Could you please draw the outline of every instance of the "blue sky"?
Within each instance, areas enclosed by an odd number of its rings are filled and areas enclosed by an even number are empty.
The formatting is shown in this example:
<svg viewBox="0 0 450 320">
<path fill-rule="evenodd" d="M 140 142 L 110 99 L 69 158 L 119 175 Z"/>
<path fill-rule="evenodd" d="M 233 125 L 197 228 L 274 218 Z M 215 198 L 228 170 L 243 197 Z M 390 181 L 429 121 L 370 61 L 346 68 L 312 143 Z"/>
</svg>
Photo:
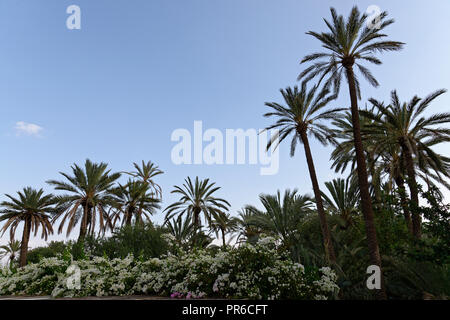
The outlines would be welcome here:
<svg viewBox="0 0 450 320">
<path fill-rule="evenodd" d="M 177 165 L 172 164 L 170 156 L 174 142 L 170 141 L 171 132 L 179 127 L 193 131 L 193 120 L 202 120 L 204 128 L 231 129 L 263 128 L 271 122 L 261 116 L 267 111 L 265 101 L 280 101 L 279 89 L 296 84 L 296 77 L 302 69 L 298 62 L 305 55 L 320 49 L 318 42 L 304 33 L 309 30 L 322 31 L 325 27 L 322 17 L 328 18 L 330 5 L 347 15 L 355 1 L 245 0 L 172 0 L 168 1 L 80 0 L 3 0 L 0 4 L 0 141 L 2 148 L 0 160 L 0 200 L 4 200 L 4 193 L 11 194 L 28 185 L 52 191 L 44 181 L 59 178 L 58 171 L 69 172 L 71 163 L 83 163 L 86 158 L 108 162 L 114 171 L 131 170 L 133 161 L 152 160 L 166 172 L 158 179 L 164 191 L 164 207 L 175 199 L 169 192 L 174 184 L 181 184 L 186 176 L 209 177 L 222 188 L 218 194 L 231 202 L 233 214 L 245 204 L 257 204 L 259 193 L 274 193 L 277 189 L 298 188 L 301 193 L 311 193 L 310 180 L 302 149 L 298 149 L 295 158 L 289 158 L 288 145 L 282 145 L 280 151 L 280 169 L 277 175 L 260 176 L 258 165 Z M 383 65 L 370 68 L 381 84 L 377 89 L 363 83 L 361 106 L 371 97 L 388 101 L 391 89 L 397 89 L 401 100 L 408 100 L 414 95 L 424 96 L 439 88 L 450 88 L 450 43 L 445 35 L 450 29 L 450 1 L 374 1 L 357 1 L 362 12 L 371 4 L 387 11 L 397 22 L 386 30 L 392 39 L 407 43 L 403 52 L 382 54 Z M 331 150 L 312 140 L 311 145 L 320 183 L 334 178 L 328 159 Z M 66 25 L 66 8 L 73 3 L 81 7 L 81 30 L 67 30 Z M 449 111 L 450 92 L 434 101 L 429 113 Z M 346 107 L 350 104 L 346 87 L 333 106 Z M 17 134 L 17 122 L 36 134 Z M 448 144 L 435 149 L 449 157 L 450 148 Z M 159 212 L 153 219 L 162 222 L 163 214 Z M 32 238 L 32 246 L 43 242 L 38 238 Z M 26 127 L 27 123 L 41 127 Z M 0 241 L 7 242 L 6 234 Z"/>
</svg>

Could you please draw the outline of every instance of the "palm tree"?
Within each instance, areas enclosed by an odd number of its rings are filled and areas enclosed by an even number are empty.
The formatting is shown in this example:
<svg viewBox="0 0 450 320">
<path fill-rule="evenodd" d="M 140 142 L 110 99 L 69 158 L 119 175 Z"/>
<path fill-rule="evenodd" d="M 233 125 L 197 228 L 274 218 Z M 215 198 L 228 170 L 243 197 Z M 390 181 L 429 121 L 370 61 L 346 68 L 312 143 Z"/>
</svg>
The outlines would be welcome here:
<svg viewBox="0 0 450 320">
<path fill-rule="evenodd" d="M 0 259 L 2 259 L 6 257 L 8 257 L 8 258 L 10 265 L 12 265 L 15 259 L 18 252 L 20 252 L 21 244 L 21 242 L 17 240 L 11 239 L 7 245 L 0 246 Z"/>
<path fill-rule="evenodd" d="M 387 186 L 390 190 L 394 182 L 397 186 L 397 191 L 400 197 L 400 201 L 403 211 L 406 224 L 412 235 L 413 233 L 412 226 L 411 215 L 407 199 L 408 195 L 405 189 L 406 172 L 405 158 L 402 152 L 399 144 L 394 141 L 389 143 L 391 136 L 384 126 L 380 124 L 381 112 L 375 107 L 371 107 L 373 108 L 360 110 L 360 117 L 362 140 L 364 149 L 371 178 L 371 187 L 376 198 L 381 189 L 382 181 L 387 177 Z M 340 140 L 331 156 L 331 160 L 333 160 L 332 168 L 337 172 L 344 172 L 350 164 L 351 176 L 357 177 L 355 169 L 356 161 L 351 123 L 351 115 L 347 112 L 344 116 L 333 121 L 334 129 L 334 136 Z M 416 175 L 422 178 L 430 188 L 436 186 L 434 180 L 450 189 L 450 185 L 445 181 L 441 175 L 448 176 L 450 162 L 448 158 L 434 153 L 429 158 L 430 149 L 433 145 L 440 142 L 437 140 L 433 140 L 426 143 L 425 148 L 419 145 L 417 151 L 419 161 L 415 161 Z"/>
<path fill-rule="evenodd" d="M 264 231 L 279 237 L 286 248 L 290 248 L 294 243 L 294 235 L 298 230 L 299 222 L 312 211 L 312 202 L 310 197 L 306 195 L 299 195 L 296 190 L 286 190 L 282 198 L 279 190 L 276 195 L 261 194 L 259 198 L 264 208 L 264 212 L 259 210 L 253 206 L 247 206 L 246 208 L 251 214 L 250 222 L 254 224 Z"/>
<path fill-rule="evenodd" d="M 141 167 L 137 163 L 133 163 L 134 167 L 137 170 L 133 172 L 124 172 L 127 174 L 139 179 L 144 182 L 147 183 L 157 196 L 161 198 L 162 196 L 162 191 L 161 186 L 154 181 L 154 177 L 164 173 L 160 168 L 150 161 L 146 163 L 142 160 Z"/>
<path fill-rule="evenodd" d="M 357 67 L 365 79 L 373 86 L 378 86 L 378 82 L 367 68 L 359 62 L 368 62 L 378 65 L 383 63 L 373 55 L 377 52 L 398 51 L 404 46 L 401 42 L 383 40 L 387 35 L 380 32 L 395 21 L 391 19 L 386 20 L 387 12 L 382 13 L 377 17 L 380 24 L 376 27 L 368 26 L 367 14 L 361 14 L 356 6 L 352 9 L 347 21 L 342 15 L 337 14 L 335 9 L 331 7 L 332 22 L 324 20 L 330 31 L 319 33 L 311 31 L 307 33 L 319 40 L 327 51 L 323 52 L 310 54 L 304 57 L 301 63 L 315 62 L 301 73 L 298 78 L 306 82 L 319 75 L 319 83 L 326 78 L 325 87 L 333 85 L 337 95 L 339 92 L 343 70 L 345 73 L 349 88 L 354 140 L 357 163 L 358 180 L 360 189 L 362 211 L 364 216 L 369 250 L 371 262 L 381 268 L 381 261 L 373 217 L 373 212 L 369 190 L 367 171 L 360 131 L 357 99 L 361 97 L 359 82 L 352 67 Z M 384 288 L 381 288 L 379 298 L 386 298 Z"/>
<path fill-rule="evenodd" d="M 350 177 L 345 180 L 340 178 L 334 179 L 330 182 L 325 182 L 325 185 L 329 192 L 331 196 L 331 198 L 322 192 L 322 197 L 324 198 L 325 206 L 329 211 L 333 214 L 339 215 L 346 223 L 347 228 L 352 222 L 352 218 L 358 211 L 358 206 L 359 194 L 358 185 Z"/>
<path fill-rule="evenodd" d="M 28 246 L 31 231 L 34 231 L 34 236 L 36 236 L 40 226 L 42 230 L 41 237 L 47 240 L 49 234 L 53 233 L 52 227 L 49 214 L 54 214 L 58 209 L 54 206 L 58 203 L 56 199 L 52 194 L 44 195 L 43 189 L 38 190 L 28 187 L 18 192 L 18 198 L 5 194 L 11 200 L 0 203 L 3 208 L 0 211 L 0 221 L 6 221 L 2 229 L 2 236 L 9 227 L 10 231 L 10 238 L 14 239 L 16 230 L 19 224 L 23 221 L 24 225 L 20 250 L 19 267 L 26 266 Z"/>
<path fill-rule="evenodd" d="M 52 221 L 56 221 L 62 214 L 63 218 L 58 229 L 58 233 L 62 232 L 65 222 L 68 221 L 67 234 L 68 236 L 81 218 L 80 231 L 78 241 L 83 241 L 87 233 L 93 234 L 96 224 L 96 217 L 98 212 L 99 219 L 100 231 L 104 231 L 108 228 L 112 229 L 112 224 L 106 208 L 114 204 L 114 198 L 111 192 L 114 182 L 120 177 L 120 173 L 110 173 L 106 163 L 95 164 L 87 158 L 84 169 L 75 164 L 71 168 L 74 176 L 61 172 L 59 173 L 66 178 L 68 182 L 63 181 L 51 180 L 46 182 L 54 186 L 56 190 L 62 190 L 70 193 L 57 197 L 60 204 L 62 204 L 61 209 Z"/>
<path fill-rule="evenodd" d="M 237 230 L 238 228 L 238 218 L 234 217 L 232 217 L 229 213 L 225 213 L 217 216 L 213 221 L 211 226 L 213 231 L 215 232 L 217 237 L 219 232 L 221 233 L 222 243 L 222 245 L 225 249 L 226 245 L 226 234 L 231 233 Z M 230 241 L 235 237 L 232 237 L 228 240 Z"/>
<path fill-rule="evenodd" d="M 273 102 L 265 105 L 275 110 L 264 115 L 266 117 L 274 116 L 278 118 L 277 122 L 264 130 L 276 128 L 279 130 L 279 144 L 292 133 L 290 156 L 294 155 L 297 143 L 302 143 L 303 145 L 315 197 L 320 222 L 327 259 L 334 263 L 335 259 L 334 251 L 323 205 L 321 195 L 314 164 L 309 144 L 308 135 L 312 135 L 320 142 L 326 146 L 330 137 L 328 128 L 319 122 L 329 119 L 335 119 L 341 109 L 334 109 L 323 111 L 329 102 L 336 98 L 334 95 L 329 95 L 329 90 L 325 88 L 316 94 L 318 88 L 315 87 L 308 92 L 304 83 L 300 91 L 297 86 L 293 89 L 289 88 L 280 90 L 286 104 L 286 106 Z M 275 140 L 273 139 L 268 143 L 267 148 L 271 146 Z"/>
<path fill-rule="evenodd" d="M 184 219 L 180 214 L 176 219 L 172 219 L 171 221 L 167 221 L 166 223 L 169 233 L 175 237 L 175 240 L 180 246 L 185 245 L 188 243 L 195 233 L 195 227 L 192 222 L 192 218 L 186 215 Z"/>
<path fill-rule="evenodd" d="M 427 167 L 433 169 L 436 173 L 438 179 L 443 180 L 440 176 L 442 172 L 446 177 L 450 177 L 448 170 L 448 164 L 446 160 L 432 150 L 429 146 L 450 141 L 450 129 L 435 126 L 450 123 L 450 113 L 439 113 L 425 118 L 422 114 L 429 106 L 431 102 L 446 91 L 445 88 L 434 92 L 423 99 L 415 96 L 408 102 L 401 103 L 395 89 L 391 94 L 391 104 L 386 106 L 381 102 L 374 99 L 368 100 L 377 108 L 378 114 L 367 112 L 364 115 L 372 119 L 377 122 L 373 125 L 370 133 L 376 141 L 376 147 L 382 150 L 396 144 L 400 148 L 405 161 L 407 177 L 407 181 L 409 188 L 413 207 L 412 216 L 413 235 L 417 238 L 421 238 L 421 218 L 417 210 L 419 203 L 419 194 L 416 176 L 415 163 L 420 167 Z"/>
<path fill-rule="evenodd" d="M 238 211 L 237 224 L 237 228 L 238 234 L 237 239 L 237 243 L 241 243 L 246 242 L 255 243 L 259 237 L 263 232 L 263 231 L 259 226 L 255 225 L 254 220 L 254 209 L 253 211 L 247 206 Z"/>
<path fill-rule="evenodd" d="M 147 220 L 150 220 L 149 215 L 153 215 L 159 207 L 160 200 L 154 197 L 154 193 L 148 191 L 150 188 L 148 183 L 142 181 L 129 179 L 128 183 L 124 186 L 120 184 L 116 189 L 111 191 L 115 195 L 114 204 L 112 208 L 114 212 L 111 218 L 113 221 L 113 225 L 123 216 L 122 225 L 131 225 L 133 216 L 135 216 L 137 222 L 142 222 L 142 216 L 144 215 Z"/>
<path fill-rule="evenodd" d="M 220 214 L 227 211 L 230 205 L 226 200 L 212 196 L 221 188 L 215 186 L 215 183 L 210 183 L 209 179 L 200 180 L 197 176 L 194 183 L 193 183 L 190 177 L 187 177 L 182 187 L 178 186 L 174 186 L 174 190 L 171 193 L 180 195 L 180 200 L 170 205 L 165 209 L 166 213 L 165 221 L 168 221 L 176 215 L 185 215 L 189 216 L 193 219 L 193 223 L 197 232 L 201 227 L 201 214 L 203 214 L 205 221 L 211 226 L 213 219 L 217 218 Z"/>
</svg>

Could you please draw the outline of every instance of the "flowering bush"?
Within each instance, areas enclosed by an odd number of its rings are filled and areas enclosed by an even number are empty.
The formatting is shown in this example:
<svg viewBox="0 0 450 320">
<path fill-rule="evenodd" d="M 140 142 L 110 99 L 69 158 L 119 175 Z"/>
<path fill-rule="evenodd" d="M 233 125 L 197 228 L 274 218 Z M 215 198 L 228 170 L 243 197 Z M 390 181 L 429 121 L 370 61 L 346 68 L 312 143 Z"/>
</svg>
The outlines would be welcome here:
<svg viewBox="0 0 450 320">
<path fill-rule="evenodd" d="M 37 264 L 31 264 L 17 271 L 3 270 L 0 274 L 0 295 L 49 294 L 55 297 L 126 295 L 141 294 L 167 296 L 174 298 L 194 298 L 210 297 L 264 299 L 324 299 L 333 298 L 337 293 L 336 276 L 330 268 L 306 269 L 300 264 L 292 262 L 285 254 L 278 252 L 273 239 L 261 239 L 256 245 L 245 244 L 238 248 L 218 252 L 214 254 L 207 250 L 195 250 L 189 253 L 179 250 L 160 259 L 155 258 L 141 262 L 130 255 L 124 259 L 109 259 L 102 257 L 94 257 L 88 260 L 71 261 L 63 258 L 45 258 Z M 73 270 L 78 270 L 79 286 L 71 285 L 74 278 Z M 71 265 L 75 266 L 68 270 Z"/>
</svg>

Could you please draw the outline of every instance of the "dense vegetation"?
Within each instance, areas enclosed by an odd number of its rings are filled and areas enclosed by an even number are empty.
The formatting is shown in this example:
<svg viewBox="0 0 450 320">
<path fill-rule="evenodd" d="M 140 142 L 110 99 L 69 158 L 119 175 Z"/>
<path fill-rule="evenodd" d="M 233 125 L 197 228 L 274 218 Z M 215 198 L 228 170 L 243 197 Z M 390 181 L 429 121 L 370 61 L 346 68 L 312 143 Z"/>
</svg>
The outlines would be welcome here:
<svg viewBox="0 0 450 320">
<path fill-rule="evenodd" d="M 283 101 L 266 103 L 270 111 L 264 115 L 276 121 L 266 129 L 279 128 L 281 143 L 289 137 L 292 157 L 298 144 L 303 145 L 314 196 L 299 194 L 297 190 L 278 191 L 276 195 L 260 194 L 261 210 L 253 205 L 246 206 L 236 215 L 230 213 L 228 200 L 218 197 L 220 188 L 208 179 L 187 177 L 181 186 L 175 186 L 172 192 L 179 196 L 179 200 L 165 208 L 166 217 L 163 226 L 154 225 L 150 218 L 160 207 L 163 191 L 155 181 L 162 172 L 153 162 L 134 164 L 135 172 L 111 173 L 107 164 L 88 161 L 82 166 L 74 164 L 70 173 L 61 173 L 62 179 L 47 182 L 62 194 L 54 195 L 28 187 L 2 203 L 0 221 L 4 221 L 3 232 L 9 230 L 12 240 L 19 223 L 24 225 L 21 244 L 13 240 L 1 249 L 2 254 L 9 257 L 10 265 L 1 272 L 0 294 L 20 293 L 61 295 L 118 294 L 148 294 L 268 298 L 414 299 L 429 298 L 447 298 L 450 294 L 450 207 L 444 203 L 439 188 L 448 188 L 450 158 L 435 152 L 432 147 L 450 141 L 450 113 L 432 113 L 430 108 L 445 90 L 438 90 L 423 98 L 415 96 L 403 103 L 394 89 L 388 103 L 371 98 L 366 109 L 359 109 L 360 87 L 355 71 L 359 71 L 371 85 L 378 86 L 378 82 L 363 63 L 382 64 L 376 53 L 401 50 L 404 43 L 387 40 L 382 31 L 393 22 L 383 12 L 379 28 L 367 28 L 367 15 L 361 15 L 355 6 L 346 20 L 331 9 L 332 21 L 325 21 L 329 32 L 307 32 L 321 42 L 324 51 L 305 56 L 301 63 L 312 63 L 299 74 L 301 85 L 281 90 Z M 335 173 L 348 173 L 347 178 L 336 178 L 321 187 L 316 176 L 313 153 L 309 143 L 311 138 L 334 147 L 331 157 Z M 102 268 L 95 277 L 102 285 L 87 284 L 81 289 L 64 293 L 62 275 L 73 261 L 82 269 L 84 278 L 89 268 Z M 58 224 L 58 233 L 66 232 L 67 236 L 78 226 L 78 241 L 52 242 L 46 247 L 28 250 L 29 233 L 39 231 L 45 239 Z M 379 265 L 383 274 L 380 290 L 369 290 L 366 285 L 368 265 Z M 331 103 L 339 96 L 343 72 L 350 92 L 350 108 L 330 108 Z M 231 271 L 211 270 L 219 262 Z M 125 185 L 117 182 L 122 175 L 129 177 Z M 267 235 L 276 239 L 265 247 Z M 338 296 L 334 286 L 335 279 L 340 289 Z M 219 245 L 213 243 L 214 236 L 221 240 Z M 215 290 L 221 282 L 223 289 Z"/>
</svg>

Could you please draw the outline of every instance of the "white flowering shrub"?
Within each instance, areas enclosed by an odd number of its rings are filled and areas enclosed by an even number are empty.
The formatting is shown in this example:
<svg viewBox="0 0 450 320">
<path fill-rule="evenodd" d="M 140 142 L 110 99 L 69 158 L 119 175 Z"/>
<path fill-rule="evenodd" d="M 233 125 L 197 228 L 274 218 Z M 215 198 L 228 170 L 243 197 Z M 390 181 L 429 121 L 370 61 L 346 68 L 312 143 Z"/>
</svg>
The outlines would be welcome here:
<svg viewBox="0 0 450 320">
<path fill-rule="evenodd" d="M 290 260 L 287 255 L 278 252 L 273 239 L 263 238 L 255 245 L 245 244 L 238 248 L 213 253 L 207 250 L 196 250 L 188 253 L 180 250 L 177 254 L 141 261 L 130 256 L 124 259 L 109 259 L 101 257 L 95 257 L 89 260 L 70 261 L 62 258 L 49 258 L 41 260 L 38 264 L 32 264 L 16 271 L 4 270 L 0 273 L 0 295 L 51 295 L 55 297 L 136 295 L 138 294 L 168 296 L 175 298 L 196 298 L 209 297 L 263 299 L 327 299 L 335 297 L 338 291 L 335 273 L 328 267 L 317 269 L 305 268 L 301 265 Z M 67 286 L 74 275 L 66 272 L 70 265 L 75 265 L 79 273 L 79 287 Z"/>
</svg>

